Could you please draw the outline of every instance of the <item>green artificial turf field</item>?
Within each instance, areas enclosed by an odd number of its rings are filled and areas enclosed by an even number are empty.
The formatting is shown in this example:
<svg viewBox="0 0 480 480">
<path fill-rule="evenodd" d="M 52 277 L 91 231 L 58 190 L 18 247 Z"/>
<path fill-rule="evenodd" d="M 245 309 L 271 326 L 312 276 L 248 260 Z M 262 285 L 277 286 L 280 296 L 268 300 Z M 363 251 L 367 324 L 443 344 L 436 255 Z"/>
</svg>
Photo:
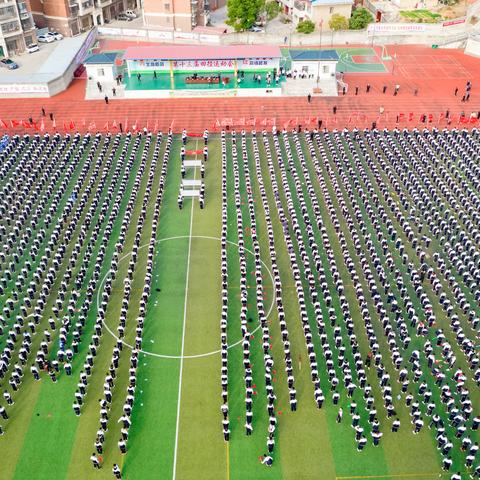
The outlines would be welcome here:
<svg viewBox="0 0 480 480">
<path fill-rule="evenodd" d="M 123 290 L 154 153 L 155 135 L 147 152 L 145 170 L 140 179 L 106 313 L 105 323 L 81 415 L 76 418 L 71 407 L 94 327 L 103 285 L 110 269 L 125 212 L 133 190 L 146 140 L 143 136 L 132 167 L 105 252 L 98 284 L 70 377 L 61 371 L 55 384 L 43 371 L 37 383 L 28 370 L 42 339 L 68 262 L 62 263 L 37 331 L 19 391 L 12 394 L 16 404 L 7 408 L 10 419 L 0 421 L 6 432 L 0 439 L 0 479 L 112 479 L 112 464 L 120 464 L 123 479 L 232 479 L 408 479 L 450 478 L 441 468 L 441 456 L 436 447 L 434 432 L 426 426 L 414 437 L 409 414 L 389 353 L 389 349 L 373 303 L 368 307 L 392 383 L 395 409 L 402 425 L 398 434 L 391 433 L 375 368 L 367 369 L 367 378 L 372 387 L 383 437 L 378 448 L 372 445 L 364 400 L 358 388 L 354 395 L 368 439 L 366 450 L 358 453 L 348 410 L 351 402 L 340 382 L 341 404 L 332 406 L 330 386 L 311 304 L 308 309 L 321 382 L 327 400 L 321 410 L 316 407 L 304 334 L 300 320 L 298 300 L 281 223 L 277 214 L 276 199 L 287 209 L 287 197 L 283 187 L 274 195 L 262 136 L 257 136 L 261 166 L 273 227 L 299 410 L 290 412 L 282 341 L 274 295 L 265 214 L 261 201 L 258 177 L 255 172 L 254 143 L 248 134 L 247 157 L 237 156 L 239 171 L 250 170 L 253 190 L 247 191 L 244 174 L 239 177 L 246 250 L 253 252 L 247 197 L 253 195 L 263 270 L 264 303 L 267 312 L 274 369 L 275 410 L 278 421 L 273 467 L 263 467 L 258 458 L 266 452 L 268 420 L 261 334 L 255 300 L 254 254 L 247 253 L 249 330 L 254 331 L 250 349 L 255 389 L 253 435 L 245 436 L 245 384 L 243 376 L 239 292 L 240 278 L 231 135 L 227 135 L 229 312 L 228 323 L 228 379 L 231 442 L 224 442 L 222 433 L 220 360 L 221 272 L 221 140 L 217 134 L 210 138 L 205 180 L 206 206 L 202 211 L 196 201 L 186 199 L 182 211 L 176 206 L 180 182 L 180 137 L 174 136 L 166 177 L 157 232 L 150 294 L 148 298 L 127 454 L 122 457 L 117 446 L 128 378 L 130 348 L 125 345 L 121 354 L 105 438 L 102 469 L 94 470 L 90 461 L 99 424 L 99 401 L 110 362 L 122 305 Z M 128 310 L 125 343 L 132 346 L 147 265 L 148 248 L 167 138 L 162 138 L 156 167 L 151 171 L 154 186 L 145 201 L 146 208 Z M 363 359 L 370 349 L 354 291 L 305 139 L 301 133 L 301 145 L 315 193 L 322 206 L 322 217 L 333 249 L 353 319 Z M 286 170 L 286 180 L 292 192 L 295 210 L 300 217 L 299 193 L 308 194 L 304 181 L 297 186 L 291 171 L 302 169 L 291 135 L 287 145 L 279 138 L 285 165 L 288 147 L 292 151 L 292 162 Z M 447 318 L 429 284 L 424 284 L 439 323 L 457 352 L 457 366 L 470 373 L 468 363 L 449 328 Z M 48 237 L 70 198 L 87 158 L 84 153 L 53 214 L 54 220 L 46 229 Z M 88 209 L 102 176 L 93 174 L 93 163 L 76 195 L 78 199 L 92 180 L 86 203 Z M 85 287 L 94 273 L 94 261 L 100 247 L 100 240 L 94 246 L 75 314 L 85 299 Z M 119 147 L 112 150 L 114 161 L 110 170 L 105 169 L 107 186 L 112 182 L 114 168 L 119 164 L 126 137 L 122 135 Z M 457 439 L 451 453 L 455 470 L 469 477 Z M 357 267 L 361 271 L 346 221 L 339 214 L 340 226 Z M 480 403 L 480 391 L 470 375 L 467 381 L 476 416 Z M 339 319 L 342 313 L 332 274 L 327 270 L 327 281 Z M 324 164 L 321 172 L 338 213 L 342 210 Z M 268 137 L 276 179 L 281 187 L 281 169 L 274 152 L 273 137 Z M 441 402 L 423 357 L 422 364 L 436 404 Z M 313 232 L 325 267 L 328 262 L 320 231 Z M 89 225 L 79 258 L 84 254 L 98 215 L 97 211 Z M 387 206 L 370 169 L 365 169 L 382 206 Z M 412 329 L 412 341 L 404 357 L 424 343 Z M 333 329 L 328 321 L 328 308 L 322 303 L 328 338 L 333 345 Z M 407 279 L 408 274 L 397 252 L 391 249 L 396 266 Z M 187 149 L 203 149 L 203 139 L 188 139 Z M 15 289 L 12 279 L 0 300 L 2 307 Z M 57 329 L 48 353 L 52 360 L 58 350 Z M 85 213 L 74 226 L 73 243 L 78 238 Z M 431 256 L 441 246 L 435 238 L 426 252 Z M 405 249 L 415 264 L 420 264 L 407 240 Z M 345 411 L 342 423 L 335 422 L 339 406 Z M 0 337 L 0 350 L 6 346 L 7 328 Z M 422 305 L 412 292 L 414 307 L 419 312 Z M 353 366 L 352 349 L 347 348 L 346 359 Z M 116 202 L 108 202 L 107 219 L 112 213 Z M 353 193 L 367 217 L 357 188 Z M 11 390 L 5 378 L 1 381 L 0 390 Z M 313 205 L 307 201 L 307 214 L 313 219 Z M 375 235 L 371 222 L 367 221 L 367 232 Z M 479 315 L 480 307 L 473 299 L 472 307 Z M 301 224 L 301 235 L 306 238 L 306 225 Z M 342 371 L 335 361 L 335 370 L 342 379 Z M 199 178 L 191 169 L 186 178 Z M 6 177 L 0 179 L 0 190 L 6 185 Z M 111 186 L 118 194 L 120 181 Z M 73 254 L 71 242 L 65 258 Z M 478 441 L 478 432 L 471 432 L 473 440 Z M 0 225 L 11 228 L 4 217 Z M 389 182 L 383 170 L 379 177 Z M 29 257 L 26 249 L 20 263 Z M 73 220 L 70 215 L 62 230 Z M 447 426 L 450 438 L 455 431 Z M 349 172 L 349 182 L 357 174 Z M 366 279 L 360 279 L 367 292 Z M 0 266 L 4 273 L 8 261 Z M 346 184 L 340 186 L 346 195 Z"/>
</svg>

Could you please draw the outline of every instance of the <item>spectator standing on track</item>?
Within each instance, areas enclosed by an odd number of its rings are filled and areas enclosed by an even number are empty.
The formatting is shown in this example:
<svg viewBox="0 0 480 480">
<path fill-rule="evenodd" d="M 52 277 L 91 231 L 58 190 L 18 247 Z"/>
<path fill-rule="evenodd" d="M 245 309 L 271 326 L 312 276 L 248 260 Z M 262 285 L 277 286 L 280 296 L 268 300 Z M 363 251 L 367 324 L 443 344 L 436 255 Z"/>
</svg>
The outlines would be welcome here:
<svg viewBox="0 0 480 480">
<path fill-rule="evenodd" d="M 102 93 L 102 86 L 100 82 L 98 80 L 97 82 L 97 87 L 100 93 L 101 91 Z"/>
<path fill-rule="evenodd" d="M 385 94 L 387 90 L 387 86 L 385 85 L 384 84 L 382 91 L 383 94 Z"/>
<path fill-rule="evenodd" d="M 395 85 L 394 96 L 397 96 L 400 88 L 400 85 L 398 84 Z"/>
<path fill-rule="evenodd" d="M 333 114 L 336 114 L 337 112 L 337 106 L 335 106 L 337 105 L 333 106 Z"/>
<path fill-rule="evenodd" d="M 310 93 L 307 95 L 307 99 L 308 103 L 311 103 L 311 99 L 312 97 Z"/>
<path fill-rule="evenodd" d="M 44 108 L 44 107 L 41 108 L 42 116 L 45 117 L 46 116 L 46 112 Z"/>
<path fill-rule="evenodd" d="M 418 96 L 418 89 L 417 87 L 414 91 L 414 96 Z"/>
<path fill-rule="evenodd" d="M 454 93 L 455 96 L 457 96 L 459 88 L 457 87 L 456 86 Z"/>
<path fill-rule="evenodd" d="M 358 95 L 359 88 L 357 85 L 355 88 L 355 95 Z"/>
<path fill-rule="evenodd" d="M 108 105 L 109 103 L 109 99 L 107 95 L 105 95 L 104 99 L 106 104 Z"/>
<path fill-rule="evenodd" d="M 113 96 L 116 96 L 116 88 L 114 87 L 113 86 L 112 91 Z"/>
<path fill-rule="evenodd" d="M 369 93 L 371 88 L 371 86 L 372 85 L 368 84 L 366 86 L 366 93 Z"/>
<path fill-rule="evenodd" d="M 50 120 L 53 121 L 54 119 L 54 114 L 51 112 L 49 115 Z"/>
</svg>

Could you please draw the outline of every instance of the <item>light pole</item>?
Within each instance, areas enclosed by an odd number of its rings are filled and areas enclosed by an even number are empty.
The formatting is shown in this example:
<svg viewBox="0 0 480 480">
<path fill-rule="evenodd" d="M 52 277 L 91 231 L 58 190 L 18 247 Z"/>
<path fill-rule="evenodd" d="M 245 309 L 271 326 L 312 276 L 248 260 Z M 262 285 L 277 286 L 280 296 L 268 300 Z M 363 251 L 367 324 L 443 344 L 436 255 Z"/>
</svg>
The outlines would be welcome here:
<svg viewBox="0 0 480 480">
<path fill-rule="evenodd" d="M 323 23 L 323 19 L 321 19 L 319 23 L 319 53 L 317 69 L 317 87 L 319 86 L 320 72 L 320 65 L 321 51 L 322 31 Z"/>
</svg>

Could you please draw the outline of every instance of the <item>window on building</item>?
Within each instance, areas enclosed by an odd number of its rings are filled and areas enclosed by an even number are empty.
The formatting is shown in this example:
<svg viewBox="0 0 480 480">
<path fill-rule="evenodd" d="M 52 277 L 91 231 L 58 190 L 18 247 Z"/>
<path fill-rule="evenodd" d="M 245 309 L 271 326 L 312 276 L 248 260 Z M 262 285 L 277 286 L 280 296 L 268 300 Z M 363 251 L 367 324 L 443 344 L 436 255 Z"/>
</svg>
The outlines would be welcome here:
<svg viewBox="0 0 480 480">
<path fill-rule="evenodd" d="M 329 66 L 325 65 L 323 67 L 323 73 L 329 73 Z"/>
<path fill-rule="evenodd" d="M 102 77 L 105 76 L 105 72 L 103 68 L 99 68 L 98 70 L 97 68 L 97 75 L 98 77 Z"/>
<path fill-rule="evenodd" d="M 171 11 L 170 10 L 170 5 L 169 3 L 165 3 L 164 6 L 164 10 L 167 12 Z"/>
<path fill-rule="evenodd" d="M 334 7 L 330 7 L 329 9 L 329 13 L 332 14 L 334 13 Z"/>
<path fill-rule="evenodd" d="M 309 68 L 308 65 L 303 65 L 302 68 L 302 72 L 304 72 L 308 73 Z"/>
<path fill-rule="evenodd" d="M 8 22 L 10 23 L 6 23 L 2 24 L 1 29 L 3 33 L 6 33 L 18 30 L 19 28 L 19 23 L 15 22 Z"/>
</svg>

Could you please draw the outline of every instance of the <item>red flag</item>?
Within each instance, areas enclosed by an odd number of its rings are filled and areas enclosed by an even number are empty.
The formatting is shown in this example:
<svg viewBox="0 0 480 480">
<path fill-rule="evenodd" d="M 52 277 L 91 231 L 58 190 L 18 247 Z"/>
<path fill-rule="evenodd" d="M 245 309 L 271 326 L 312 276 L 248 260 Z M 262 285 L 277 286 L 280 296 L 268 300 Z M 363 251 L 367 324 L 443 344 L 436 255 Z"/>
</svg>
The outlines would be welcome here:
<svg viewBox="0 0 480 480">
<path fill-rule="evenodd" d="M 109 130 L 109 122 L 107 121 L 104 126 L 103 128 L 108 132 Z"/>
<path fill-rule="evenodd" d="M 4 129 L 8 129 L 9 128 L 6 122 L 0 119 L 0 124 Z"/>
<path fill-rule="evenodd" d="M 92 123 L 91 121 L 88 127 L 88 130 L 92 130 L 96 129 L 96 125 L 95 122 L 92 121 Z"/>
<path fill-rule="evenodd" d="M 82 124 L 83 127 L 86 127 L 86 121 L 84 117 Z"/>
<path fill-rule="evenodd" d="M 132 126 L 133 133 L 134 132 L 138 131 L 137 130 L 137 122 L 135 119 L 135 122 Z"/>
<path fill-rule="evenodd" d="M 22 120 L 21 123 L 24 128 L 31 128 L 32 125 L 30 124 L 31 123 L 25 120 Z"/>
<path fill-rule="evenodd" d="M 55 130 L 56 128 L 56 119 L 54 119 L 52 123 L 52 126 Z"/>
<path fill-rule="evenodd" d="M 124 131 L 127 132 L 128 130 L 128 118 L 125 119 Z"/>
<path fill-rule="evenodd" d="M 42 133 L 45 129 L 44 119 L 42 118 L 41 124 L 40 127 L 40 131 L 42 131 Z"/>
<path fill-rule="evenodd" d="M 73 120 L 71 120 L 69 125 L 69 129 L 72 130 L 76 129 L 75 128 L 75 124 Z"/>
<path fill-rule="evenodd" d="M 154 132 L 158 132 L 158 119 L 155 120 L 154 128 Z"/>
<path fill-rule="evenodd" d="M 16 120 L 11 120 L 11 124 L 12 128 L 13 128 L 20 125 L 20 122 Z"/>
<path fill-rule="evenodd" d="M 112 123 L 112 124 L 111 128 L 114 129 L 118 129 L 118 127 L 115 119 Z"/>
</svg>

